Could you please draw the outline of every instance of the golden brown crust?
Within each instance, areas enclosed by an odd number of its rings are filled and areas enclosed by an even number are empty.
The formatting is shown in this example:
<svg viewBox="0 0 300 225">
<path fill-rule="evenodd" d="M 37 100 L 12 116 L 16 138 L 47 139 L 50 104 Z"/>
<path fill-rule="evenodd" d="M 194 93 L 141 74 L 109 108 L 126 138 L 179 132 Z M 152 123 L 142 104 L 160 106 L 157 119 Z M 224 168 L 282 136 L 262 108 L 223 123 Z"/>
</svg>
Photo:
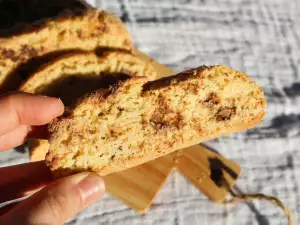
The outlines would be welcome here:
<svg viewBox="0 0 300 225">
<path fill-rule="evenodd" d="M 50 150 L 47 155 L 46 160 L 52 171 L 59 175 L 88 170 L 95 171 L 103 175 L 129 168 L 169 153 L 178 149 L 183 148 L 217 137 L 253 127 L 264 118 L 265 100 L 261 89 L 243 73 L 221 66 L 202 67 L 187 71 L 171 77 L 147 83 L 147 79 L 137 77 L 118 84 L 109 91 L 94 93 L 84 98 L 69 116 L 54 121 L 50 126 L 51 135 L 50 144 Z"/>
<path fill-rule="evenodd" d="M 49 20 L 43 22 L 39 24 L 33 24 L 21 34 L 6 38 L 0 38 L 0 92 L 5 91 L 5 86 L 16 87 L 15 85 L 10 85 L 10 78 L 18 83 L 21 79 L 13 79 L 20 75 L 15 74 L 15 73 L 20 65 L 26 63 L 30 59 L 40 57 L 53 52 L 78 49 L 88 51 L 103 47 L 106 48 L 111 48 L 122 49 L 130 51 L 132 50 L 131 38 L 124 25 L 119 18 L 105 11 L 99 12 L 94 9 L 84 10 L 83 15 L 73 15 L 72 13 Z"/>
</svg>

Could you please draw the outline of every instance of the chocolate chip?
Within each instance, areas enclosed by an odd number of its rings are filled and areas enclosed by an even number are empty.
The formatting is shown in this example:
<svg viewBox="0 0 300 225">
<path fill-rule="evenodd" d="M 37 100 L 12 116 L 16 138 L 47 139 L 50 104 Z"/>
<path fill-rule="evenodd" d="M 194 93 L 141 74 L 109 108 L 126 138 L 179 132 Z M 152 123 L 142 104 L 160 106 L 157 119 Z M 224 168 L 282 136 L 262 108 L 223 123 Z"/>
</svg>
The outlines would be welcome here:
<svg viewBox="0 0 300 225">
<path fill-rule="evenodd" d="M 16 54 L 14 50 L 10 49 L 3 49 L 2 52 L 2 56 L 8 58 L 14 62 L 18 61 L 19 59 L 19 58 Z"/>
<path fill-rule="evenodd" d="M 234 106 L 232 107 L 228 107 L 220 108 L 217 113 L 216 116 L 216 120 L 219 121 L 229 120 L 236 112 L 236 107 Z"/>
<path fill-rule="evenodd" d="M 96 27 L 96 30 L 102 33 L 106 33 L 109 32 L 109 27 L 104 24 L 105 25 L 103 25 Z"/>
<path fill-rule="evenodd" d="M 15 52 L 13 50 L 9 49 L 8 50 L 4 49 L 2 52 L 3 55 L 10 58 L 11 57 L 15 56 Z"/>
<path fill-rule="evenodd" d="M 22 55 L 26 55 L 31 58 L 35 57 L 36 55 L 37 57 L 37 53 L 36 49 L 28 45 L 23 45 L 21 48 L 21 53 Z"/>
<path fill-rule="evenodd" d="M 90 37 L 98 37 L 99 36 L 98 33 L 94 33 L 96 32 L 92 33 L 91 33 Z"/>
<path fill-rule="evenodd" d="M 129 40 L 127 39 L 126 38 L 123 42 L 123 45 L 126 46 L 130 46 L 131 44 Z M 151 63 L 151 60 L 150 61 Z"/>
</svg>

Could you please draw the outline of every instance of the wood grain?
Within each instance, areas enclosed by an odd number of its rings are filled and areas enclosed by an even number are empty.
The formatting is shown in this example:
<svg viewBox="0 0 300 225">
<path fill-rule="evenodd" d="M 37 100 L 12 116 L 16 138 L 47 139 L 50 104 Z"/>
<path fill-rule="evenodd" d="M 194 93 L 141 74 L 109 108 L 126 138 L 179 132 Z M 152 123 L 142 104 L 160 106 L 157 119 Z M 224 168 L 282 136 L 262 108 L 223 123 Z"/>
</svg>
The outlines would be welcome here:
<svg viewBox="0 0 300 225">
<path fill-rule="evenodd" d="M 105 176 L 104 179 L 106 186 L 108 192 L 131 208 L 141 213 L 145 213 L 150 206 L 153 200 L 166 180 L 169 174 L 174 167 L 174 154 L 170 154 L 165 156 L 143 164 L 139 166 Z"/>
</svg>

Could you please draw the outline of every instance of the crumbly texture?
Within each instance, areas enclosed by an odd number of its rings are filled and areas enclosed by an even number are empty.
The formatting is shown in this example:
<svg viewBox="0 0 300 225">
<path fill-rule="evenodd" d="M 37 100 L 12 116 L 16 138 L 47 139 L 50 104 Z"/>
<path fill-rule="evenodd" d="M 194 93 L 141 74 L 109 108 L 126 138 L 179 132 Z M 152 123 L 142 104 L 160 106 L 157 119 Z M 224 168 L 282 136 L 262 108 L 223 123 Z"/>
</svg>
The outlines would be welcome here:
<svg viewBox="0 0 300 225">
<path fill-rule="evenodd" d="M 147 62 L 143 61 L 136 56 L 126 52 L 118 51 L 108 51 L 98 55 L 91 53 L 75 53 L 64 56 L 57 59 L 44 66 L 21 85 L 20 91 L 57 97 L 61 98 L 65 105 L 69 105 L 85 94 L 100 88 L 108 88 L 120 79 L 125 79 L 131 76 L 146 76 L 152 81 L 156 76 L 156 72 L 152 66 Z M 34 160 L 47 152 L 49 147 L 48 140 L 30 140 L 29 144 L 31 152 L 31 159 Z"/>
<path fill-rule="evenodd" d="M 0 38 L 0 93 L 11 88 L 16 88 L 19 83 L 22 79 L 18 73 L 18 67 L 26 65 L 30 59 L 37 59 L 54 52 L 61 52 L 73 50 L 82 50 L 87 51 L 94 50 L 98 48 L 107 48 L 122 49 L 132 51 L 132 45 L 130 36 L 121 20 L 117 17 L 105 11 L 100 12 L 95 9 L 87 9 L 79 15 L 75 15 L 71 13 L 63 15 L 53 19 L 32 24 L 21 34 L 5 38 Z"/>
<path fill-rule="evenodd" d="M 263 119 L 265 112 L 265 100 L 262 89 L 252 81 L 243 73 L 235 71 L 223 66 L 214 66 L 210 67 L 202 67 L 187 71 L 174 76 L 148 82 L 147 78 L 133 78 L 120 83 L 107 91 L 98 91 L 85 97 L 70 115 L 56 120 L 50 125 L 51 136 L 50 141 L 50 149 L 46 157 L 47 164 L 56 175 L 61 176 L 82 171 L 95 171 L 103 175 L 122 170 L 135 166 L 182 148 L 196 144 L 200 142 L 255 126 Z"/>
</svg>

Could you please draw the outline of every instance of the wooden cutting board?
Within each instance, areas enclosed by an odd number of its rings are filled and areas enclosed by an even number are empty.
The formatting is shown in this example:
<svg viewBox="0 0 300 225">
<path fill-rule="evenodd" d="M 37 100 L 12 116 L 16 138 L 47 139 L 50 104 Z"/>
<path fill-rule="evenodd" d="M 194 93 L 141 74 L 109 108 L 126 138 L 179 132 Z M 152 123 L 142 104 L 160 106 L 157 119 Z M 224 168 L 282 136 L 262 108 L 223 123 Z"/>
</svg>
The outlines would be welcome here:
<svg viewBox="0 0 300 225">
<path fill-rule="evenodd" d="M 150 206 L 153 200 L 165 182 L 168 176 L 174 167 L 176 159 L 176 154 L 170 154 L 168 155 L 132 168 L 105 176 L 104 179 L 106 186 L 107 191 L 112 195 L 133 209 L 141 213 L 145 213 Z"/>
</svg>

